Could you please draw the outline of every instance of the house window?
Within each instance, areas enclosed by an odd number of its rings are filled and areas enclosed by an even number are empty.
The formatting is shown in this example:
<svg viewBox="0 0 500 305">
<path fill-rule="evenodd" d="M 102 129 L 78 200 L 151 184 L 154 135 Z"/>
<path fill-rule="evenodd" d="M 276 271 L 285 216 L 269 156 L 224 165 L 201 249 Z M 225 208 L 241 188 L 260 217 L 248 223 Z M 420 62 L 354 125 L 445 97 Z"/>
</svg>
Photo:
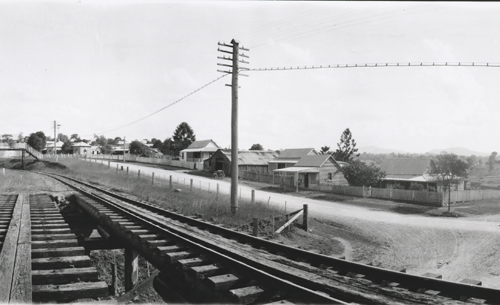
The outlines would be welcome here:
<svg viewBox="0 0 500 305">
<path fill-rule="evenodd" d="M 332 180 L 333 178 L 333 173 L 328 173 L 328 180 Z"/>
<path fill-rule="evenodd" d="M 287 167 L 286 166 L 286 164 L 284 163 L 277 163 L 277 168 L 280 169 Z"/>
<path fill-rule="evenodd" d="M 201 158 L 201 152 L 193 152 L 193 158 Z"/>
<path fill-rule="evenodd" d="M 181 159 L 184 159 L 184 153 L 185 152 L 181 153 Z"/>
</svg>

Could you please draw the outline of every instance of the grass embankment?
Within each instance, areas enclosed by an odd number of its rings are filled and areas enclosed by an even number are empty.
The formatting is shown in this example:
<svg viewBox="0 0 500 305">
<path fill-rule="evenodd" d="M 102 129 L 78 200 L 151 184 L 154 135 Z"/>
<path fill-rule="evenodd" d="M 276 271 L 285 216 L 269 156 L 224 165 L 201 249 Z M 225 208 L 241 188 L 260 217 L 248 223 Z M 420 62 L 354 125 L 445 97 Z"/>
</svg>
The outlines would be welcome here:
<svg viewBox="0 0 500 305">
<path fill-rule="evenodd" d="M 173 186 L 170 190 L 168 180 L 156 178 L 153 186 L 151 176 L 142 175 L 139 179 L 136 173 L 127 175 L 125 171 L 108 168 L 107 163 L 103 164 L 83 161 L 71 158 L 65 159 L 61 157 L 58 161 L 64 168 L 52 166 L 47 166 L 43 171 L 62 174 L 86 181 L 95 185 L 107 188 L 113 191 L 132 195 L 160 206 L 187 215 L 200 215 L 203 219 L 249 231 L 253 218 L 268 219 L 272 216 L 282 215 L 284 211 L 268 206 L 267 202 L 257 202 L 253 205 L 249 200 L 239 199 L 238 213 L 232 214 L 230 208 L 230 196 L 224 194 L 206 191 L 195 188 L 191 190 L 189 186 L 173 182 Z M 272 234 L 272 226 L 267 226 L 264 221 L 258 234 Z M 275 229 L 278 224 L 274 223 Z"/>
</svg>

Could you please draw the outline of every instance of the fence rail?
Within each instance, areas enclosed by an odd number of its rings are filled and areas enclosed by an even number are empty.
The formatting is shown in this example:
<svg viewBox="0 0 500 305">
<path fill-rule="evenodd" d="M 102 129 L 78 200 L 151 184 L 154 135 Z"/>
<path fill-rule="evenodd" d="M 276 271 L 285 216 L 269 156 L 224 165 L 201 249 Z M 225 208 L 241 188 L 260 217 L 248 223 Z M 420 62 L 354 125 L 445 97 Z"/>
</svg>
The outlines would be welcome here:
<svg viewBox="0 0 500 305">
<path fill-rule="evenodd" d="M 281 176 L 276 174 L 275 173 L 274 178 L 272 173 L 265 173 L 246 171 L 239 171 L 239 176 L 244 179 L 248 180 L 268 183 L 279 184 L 281 183 L 281 179 L 283 178 L 286 186 L 294 186 L 294 177 L 292 176 Z"/>
<path fill-rule="evenodd" d="M 450 203 L 451 202 L 453 203 L 460 202 L 476 201 L 483 200 L 496 199 L 500 199 L 500 190 L 491 190 L 485 189 L 487 190 L 471 190 L 451 191 Z M 447 204 L 449 196 L 448 192 L 444 192 L 443 204 Z"/>
<path fill-rule="evenodd" d="M 133 155 L 125 155 L 125 161 L 140 162 L 145 163 L 166 165 L 171 166 L 191 169 L 195 169 L 202 170 L 203 168 L 203 162 L 192 162 L 180 160 L 175 160 L 163 158 L 153 158 L 141 157 Z M 124 155 L 116 155 L 94 154 L 91 155 L 87 155 L 87 158 L 108 160 L 123 161 Z"/>
</svg>

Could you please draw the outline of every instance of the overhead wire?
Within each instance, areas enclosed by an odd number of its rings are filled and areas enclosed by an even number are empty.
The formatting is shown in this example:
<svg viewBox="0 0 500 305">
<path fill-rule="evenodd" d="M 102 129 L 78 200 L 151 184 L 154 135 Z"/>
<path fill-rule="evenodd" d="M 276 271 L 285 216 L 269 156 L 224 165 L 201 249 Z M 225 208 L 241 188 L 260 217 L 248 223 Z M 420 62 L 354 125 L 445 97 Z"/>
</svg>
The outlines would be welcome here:
<svg viewBox="0 0 500 305">
<path fill-rule="evenodd" d="M 225 74 L 209 82 L 193 91 L 179 99 L 171 103 L 164 107 L 163 107 L 148 115 L 136 120 L 129 123 L 113 129 L 93 134 L 93 135 L 98 134 L 104 134 L 124 128 L 130 126 L 146 119 L 182 101 L 210 85 L 216 82 L 224 77 L 228 75 L 229 74 Z"/>
<path fill-rule="evenodd" d="M 465 62 L 404 62 L 402 63 L 374 63 L 352 64 L 336 64 L 322 65 L 300 66 L 281 67 L 259 68 L 250 68 L 245 71 L 274 71 L 297 70 L 323 69 L 344 68 L 363 68 L 386 67 L 430 67 L 434 66 L 439 67 L 487 67 L 496 68 L 500 67 L 500 63 L 487 63 Z"/>
</svg>

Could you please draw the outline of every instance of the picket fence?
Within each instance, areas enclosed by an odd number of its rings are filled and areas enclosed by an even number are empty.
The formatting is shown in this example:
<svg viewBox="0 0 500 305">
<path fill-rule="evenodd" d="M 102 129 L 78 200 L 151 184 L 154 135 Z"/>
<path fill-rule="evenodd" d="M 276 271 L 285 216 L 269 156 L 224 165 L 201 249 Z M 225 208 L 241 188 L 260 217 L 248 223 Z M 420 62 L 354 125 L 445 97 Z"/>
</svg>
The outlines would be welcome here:
<svg viewBox="0 0 500 305">
<path fill-rule="evenodd" d="M 275 174 L 273 179 L 273 174 L 271 173 L 263 173 L 247 171 L 239 171 L 239 177 L 243 179 L 260 182 L 262 182 L 279 185 L 281 183 L 281 179 L 283 178 L 286 186 L 294 186 L 294 177 L 292 176 L 282 176 Z"/>
<path fill-rule="evenodd" d="M 195 162 L 179 160 L 175 160 L 164 158 L 153 158 L 141 157 L 134 155 L 126 155 L 125 161 L 139 162 L 144 163 L 157 164 L 183 168 L 189 169 L 193 169 L 202 170 L 203 168 L 203 162 Z M 88 155 L 87 158 L 108 160 L 123 161 L 123 155 L 114 155 L 96 154 L 94 155 Z"/>
<path fill-rule="evenodd" d="M 451 191 L 451 195 L 450 200 L 451 203 L 464 202 L 484 200 L 495 199 L 500 199 L 500 190 L 494 190 L 487 189 L 483 190 L 471 190 Z M 444 192 L 443 203 L 445 206 L 448 202 L 449 195 L 448 192 Z"/>
</svg>

